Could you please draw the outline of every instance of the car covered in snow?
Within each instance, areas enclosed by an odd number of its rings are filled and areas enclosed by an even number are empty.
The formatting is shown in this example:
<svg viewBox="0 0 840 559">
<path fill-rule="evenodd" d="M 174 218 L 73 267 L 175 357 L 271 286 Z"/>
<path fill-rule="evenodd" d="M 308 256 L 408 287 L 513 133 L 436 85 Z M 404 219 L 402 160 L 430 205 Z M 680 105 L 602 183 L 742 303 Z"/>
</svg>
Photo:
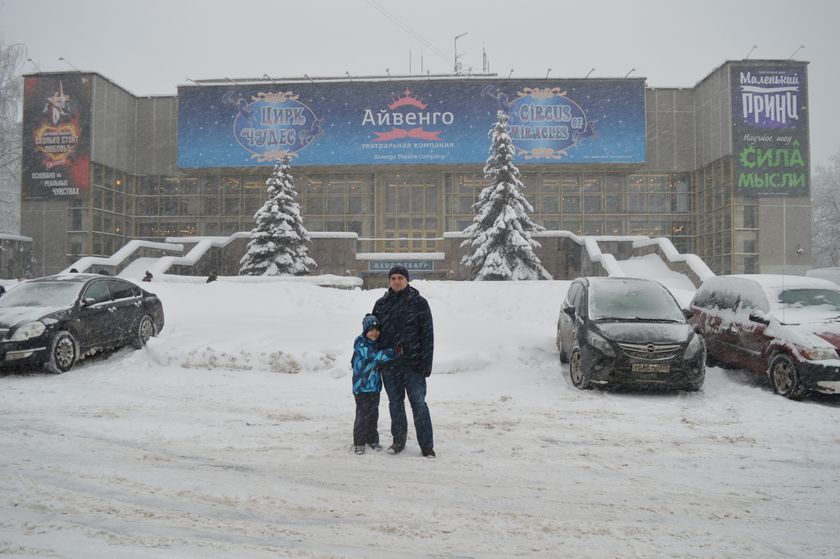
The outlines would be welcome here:
<svg viewBox="0 0 840 559">
<path fill-rule="evenodd" d="M 93 274 L 73 274 L 49 276 L 22 282 L 0 297 L 0 365 L 23 365 L 42 366 L 50 372 L 61 373 L 70 370 L 79 359 L 102 350 L 130 344 L 139 349 L 163 328 L 164 318 L 162 303 L 157 296 L 126 280 Z"/>
<path fill-rule="evenodd" d="M 556 339 L 561 361 L 568 362 L 572 384 L 581 390 L 594 385 L 633 385 L 697 391 L 702 387 L 705 376 L 705 352 L 701 339 L 687 321 L 686 315 L 668 289 L 655 280 L 619 277 L 576 278 L 570 285 L 558 319 Z"/>
<path fill-rule="evenodd" d="M 804 274 L 809 277 L 814 277 L 831 281 L 836 284 L 840 285 L 840 267 L 826 267 L 824 268 L 817 268 L 809 270 Z"/>
<path fill-rule="evenodd" d="M 746 275 L 716 276 L 706 279 L 696 293 L 691 304 L 693 314 L 691 321 L 705 337 L 709 362 L 745 369 L 766 375 L 774 392 L 792 399 L 800 398 L 809 391 L 840 393 L 840 286 L 824 279 L 800 276 L 778 275 Z"/>
</svg>

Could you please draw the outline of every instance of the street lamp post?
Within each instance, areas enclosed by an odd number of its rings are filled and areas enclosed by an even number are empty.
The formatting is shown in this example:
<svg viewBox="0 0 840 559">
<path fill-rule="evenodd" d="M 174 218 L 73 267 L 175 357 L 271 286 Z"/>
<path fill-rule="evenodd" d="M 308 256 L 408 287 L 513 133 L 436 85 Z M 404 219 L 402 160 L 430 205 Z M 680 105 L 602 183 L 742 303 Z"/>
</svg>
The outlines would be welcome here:
<svg viewBox="0 0 840 559">
<path fill-rule="evenodd" d="M 462 37 L 468 34 L 468 31 L 463 33 L 455 36 L 454 39 L 454 73 L 458 74 L 459 72 L 458 61 L 457 40 Z"/>
</svg>

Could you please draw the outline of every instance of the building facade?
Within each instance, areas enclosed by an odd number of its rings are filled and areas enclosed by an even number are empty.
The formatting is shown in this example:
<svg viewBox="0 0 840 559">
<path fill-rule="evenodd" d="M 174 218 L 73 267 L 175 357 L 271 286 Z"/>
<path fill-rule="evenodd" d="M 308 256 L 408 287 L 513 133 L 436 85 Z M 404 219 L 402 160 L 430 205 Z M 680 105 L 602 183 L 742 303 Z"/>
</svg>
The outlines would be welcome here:
<svg viewBox="0 0 840 559">
<path fill-rule="evenodd" d="M 511 132 L 534 220 L 547 229 L 597 236 L 642 235 L 669 238 L 679 251 L 697 253 L 716 273 L 804 271 L 811 264 L 807 89 L 807 62 L 746 60 L 723 64 L 691 88 L 648 88 L 644 79 L 505 79 L 497 76 L 296 80 L 204 80 L 179 87 L 175 97 L 137 97 L 97 73 L 42 73 L 25 76 L 21 233 L 32 238 L 33 274 L 57 273 L 82 256 L 109 256 L 133 238 L 160 241 L 174 237 L 227 235 L 253 228 L 253 215 L 265 198 L 265 182 L 279 153 L 290 152 L 305 227 L 312 232 L 355 232 L 360 253 L 442 252 L 445 232 L 462 231 L 473 219 L 472 207 L 485 183 L 482 171 L 497 110 L 511 114 Z"/>
</svg>

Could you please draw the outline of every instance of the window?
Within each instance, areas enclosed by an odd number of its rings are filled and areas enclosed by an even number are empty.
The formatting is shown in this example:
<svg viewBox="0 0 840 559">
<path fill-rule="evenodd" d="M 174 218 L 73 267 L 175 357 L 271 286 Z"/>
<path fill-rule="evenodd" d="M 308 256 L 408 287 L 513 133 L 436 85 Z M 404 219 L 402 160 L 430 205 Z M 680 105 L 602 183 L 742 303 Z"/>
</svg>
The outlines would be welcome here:
<svg viewBox="0 0 840 559">
<path fill-rule="evenodd" d="M 757 214 L 757 206 L 743 206 L 743 228 L 758 228 L 757 221 L 758 223 Z"/>
<path fill-rule="evenodd" d="M 220 206 L 219 198 L 217 197 L 202 197 L 202 215 L 209 216 L 219 216 Z"/>
<path fill-rule="evenodd" d="M 135 297 L 139 295 L 139 288 L 127 282 L 116 280 L 108 280 L 108 285 L 112 294 L 113 299 L 116 300 Z"/>
<path fill-rule="evenodd" d="M 89 285 L 85 291 L 84 299 L 93 299 L 96 304 L 110 300 L 111 296 L 105 281 L 95 281 Z"/>
<path fill-rule="evenodd" d="M 581 213 L 581 198 L 579 194 L 572 195 L 568 195 L 564 194 L 561 199 L 563 213 Z"/>
<path fill-rule="evenodd" d="M 600 213 L 604 210 L 602 205 L 603 199 L 601 195 L 590 195 L 588 196 L 584 196 L 584 212 L 587 214 Z"/>
<path fill-rule="evenodd" d="M 674 212 L 686 213 L 691 211 L 690 205 L 689 178 L 689 174 L 676 174 L 672 176 L 671 189 L 671 211 Z"/>
<path fill-rule="evenodd" d="M 83 229 L 83 210 L 80 208 L 74 208 L 69 210 L 70 214 L 70 225 L 69 229 L 73 231 L 79 231 Z"/>
</svg>

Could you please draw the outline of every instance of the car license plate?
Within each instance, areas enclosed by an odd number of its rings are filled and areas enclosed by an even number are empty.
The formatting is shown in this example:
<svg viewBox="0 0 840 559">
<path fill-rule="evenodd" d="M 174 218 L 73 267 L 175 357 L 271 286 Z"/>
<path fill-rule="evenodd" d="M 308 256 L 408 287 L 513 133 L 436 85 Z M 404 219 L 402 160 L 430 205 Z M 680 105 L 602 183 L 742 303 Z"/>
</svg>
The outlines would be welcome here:
<svg viewBox="0 0 840 559">
<path fill-rule="evenodd" d="M 631 372 L 648 373 L 665 373 L 670 372 L 670 364 L 650 363 L 633 363 L 631 366 Z"/>
</svg>

